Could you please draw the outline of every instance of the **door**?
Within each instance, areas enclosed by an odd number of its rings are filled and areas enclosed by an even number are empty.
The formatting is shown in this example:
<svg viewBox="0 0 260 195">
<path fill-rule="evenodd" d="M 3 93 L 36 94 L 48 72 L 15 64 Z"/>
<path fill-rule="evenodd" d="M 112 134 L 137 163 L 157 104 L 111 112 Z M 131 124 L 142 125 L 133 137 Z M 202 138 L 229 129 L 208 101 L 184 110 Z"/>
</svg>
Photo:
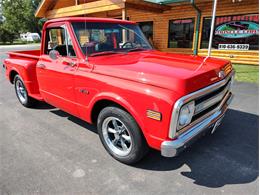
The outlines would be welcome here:
<svg viewBox="0 0 260 195">
<path fill-rule="evenodd" d="M 78 115 L 76 107 L 74 90 L 75 86 L 74 81 L 74 75 L 77 68 L 77 60 L 74 48 L 72 43 L 71 38 L 65 25 L 61 25 L 59 26 L 52 26 L 51 28 L 47 28 L 45 36 L 44 51 L 37 65 L 37 73 L 39 85 L 40 92 L 46 102 L 50 103 L 52 105 L 70 113 L 74 115 Z"/>
</svg>

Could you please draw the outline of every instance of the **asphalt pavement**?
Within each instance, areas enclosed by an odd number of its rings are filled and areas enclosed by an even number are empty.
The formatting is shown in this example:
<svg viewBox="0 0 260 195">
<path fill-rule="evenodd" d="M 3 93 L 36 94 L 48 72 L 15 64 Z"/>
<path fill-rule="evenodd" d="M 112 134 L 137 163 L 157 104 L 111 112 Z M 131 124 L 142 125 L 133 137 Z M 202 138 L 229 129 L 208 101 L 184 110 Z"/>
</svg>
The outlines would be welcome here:
<svg viewBox="0 0 260 195">
<path fill-rule="evenodd" d="M 224 119 L 223 123 L 213 135 L 203 137 L 179 156 L 174 158 L 167 158 L 161 157 L 159 152 L 151 150 L 147 157 L 135 166 L 129 166 L 119 163 L 107 154 L 100 141 L 95 127 L 60 110 L 44 103 L 33 109 L 27 109 L 20 105 L 15 95 L 14 88 L 5 78 L 1 67 L 0 76 L 0 184 L 1 194 L 123 194 L 147 194 L 152 195 L 165 194 L 200 194 L 238 194 L 245 195 L 258 194 L 259 167 L 258 150 L 259 139 L 258 99 L 259 101 L 258 85 L 245 83 L 235 83 L 233 91 L 235 95 L 234 100 Z M 2 67 L 2 60 L 7 57 L 5 52 L 10 50 L 33 49 L 40 46 L 30 45 L 32 46 L 16 46 L 0 47 L 0 63 Z"/>
</svg>

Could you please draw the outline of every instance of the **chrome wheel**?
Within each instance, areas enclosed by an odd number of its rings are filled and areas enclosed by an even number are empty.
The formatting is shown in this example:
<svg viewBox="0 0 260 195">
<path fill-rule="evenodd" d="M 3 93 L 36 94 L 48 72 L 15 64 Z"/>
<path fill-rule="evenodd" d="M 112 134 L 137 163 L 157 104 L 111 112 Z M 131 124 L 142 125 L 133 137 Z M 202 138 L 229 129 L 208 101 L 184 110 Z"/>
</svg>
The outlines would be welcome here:
<svg viewBox="0 0 260 195">
<path fill-rule="evenodd" d="M 19 99 L 23 104 L 27 102 L 28 96 L 27 98 L 27 93 L 24 85 L 21 80 L 17 79 L 16 82 L 16 89 L 17 95 Z"/>
<path fill-rule="evenodd" d="M 130 152 L 132 148 L 132 140 L 131 135 L 128 130 L 124 123 L 117 118 L 115 117 L 109 117 L 105 119 L 102 125 L 102 131 L 104 139 L 107 145 L 112 152 L 119 156 L 127 156 Z"/>
</svg>

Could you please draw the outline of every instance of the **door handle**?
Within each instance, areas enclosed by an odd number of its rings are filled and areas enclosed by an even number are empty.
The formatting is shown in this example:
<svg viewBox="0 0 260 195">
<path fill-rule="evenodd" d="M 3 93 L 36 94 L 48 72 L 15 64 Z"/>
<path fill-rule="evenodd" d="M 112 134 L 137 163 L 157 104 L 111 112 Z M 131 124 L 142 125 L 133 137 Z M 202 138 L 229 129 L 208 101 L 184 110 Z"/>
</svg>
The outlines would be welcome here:
<svg viewBox="0 0 260 195">
<path fill-rule="evenodd" d="M 38 68 L 45 69 L 46 68 L 45 64 L 38 64 L 37 66 Z"/>
<path fill-rule="evenodd" d="M 73 67 L 76 66 L 76 62 L 72 61 L 63 60 L 63 62 L 62 63 L 69 66 Z"/>
</svg>

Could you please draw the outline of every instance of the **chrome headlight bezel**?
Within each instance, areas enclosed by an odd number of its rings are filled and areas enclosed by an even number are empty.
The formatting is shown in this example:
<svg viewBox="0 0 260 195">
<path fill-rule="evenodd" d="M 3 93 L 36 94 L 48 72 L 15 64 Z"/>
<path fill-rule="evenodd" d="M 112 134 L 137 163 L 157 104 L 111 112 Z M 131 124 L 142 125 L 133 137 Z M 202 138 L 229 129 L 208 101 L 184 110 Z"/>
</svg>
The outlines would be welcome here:
<svg viewBox="0 0 260 195">
<path fill-rule="evenodd" d="M 192 120 L 193 115 L 194 117 L 195 107 L 195 101 L 191 101 L 187 103 L 182 106 L 179 112 L 179 114 L 177 122 L 177 131 L 178 131 L 190 124 Z"/>
</svg>

